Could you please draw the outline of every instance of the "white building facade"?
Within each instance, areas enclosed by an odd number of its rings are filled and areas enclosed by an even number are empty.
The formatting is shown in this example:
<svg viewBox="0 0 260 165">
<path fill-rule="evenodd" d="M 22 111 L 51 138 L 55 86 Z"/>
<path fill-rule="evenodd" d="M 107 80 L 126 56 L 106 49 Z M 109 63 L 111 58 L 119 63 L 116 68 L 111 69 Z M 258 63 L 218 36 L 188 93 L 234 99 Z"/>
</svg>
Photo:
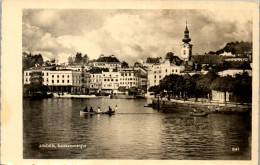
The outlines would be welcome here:
<svg viewBox="0 0 260 165">
<path fill-rule="evenodd" d="M 184 72 L 185 68 L 183 65 L 178 66 L 174 64 L 170 63 L 170 61 L 169 60 L 165 60 L 163 63 L 159 64 L 157 64 L 153 65 L 152 70 L 148 72 L 148 80 L 149 82 L 147 87 L 149 90 L 149 87 L 157 85 L 159 85 L 160 81 L 161 80 L 166 76 L 172 74 L 176 74 L 180 75 L 183 70 Z"/>
</svg>

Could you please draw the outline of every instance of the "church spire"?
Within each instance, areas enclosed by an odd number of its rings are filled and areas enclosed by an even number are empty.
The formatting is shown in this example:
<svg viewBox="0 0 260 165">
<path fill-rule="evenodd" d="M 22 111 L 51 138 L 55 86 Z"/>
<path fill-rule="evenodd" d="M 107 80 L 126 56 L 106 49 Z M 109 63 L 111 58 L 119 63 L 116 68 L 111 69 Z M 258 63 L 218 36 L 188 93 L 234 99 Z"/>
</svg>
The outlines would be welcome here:
<svg viewBox="0 0 260 165">
<path fill-rule="evenodd" d="M 187 25 L 187 19 L 186 21 L 186 27 L 184 33 L 184 38 L 181 40 L 185 43 L 188 43 L 192 40 L 189 38 L 189 33 Z"/>
</svg>

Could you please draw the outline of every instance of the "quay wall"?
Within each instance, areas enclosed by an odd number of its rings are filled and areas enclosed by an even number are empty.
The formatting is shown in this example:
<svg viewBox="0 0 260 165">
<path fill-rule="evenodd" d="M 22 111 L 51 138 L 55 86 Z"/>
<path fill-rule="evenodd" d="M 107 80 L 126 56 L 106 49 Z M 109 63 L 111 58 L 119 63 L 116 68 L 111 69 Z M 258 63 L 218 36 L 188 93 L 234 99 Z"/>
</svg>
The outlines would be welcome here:
<svg viewBox="0 0 260 165">
<path fill-rule="evenodd" d="M 166 113 L 185 113 L 193 111 L 194 107 L 195 108 L 199 111 L 204 111 L 208 113 L 222 113 L 226 114 L 241 113 L 251 113 L 252 109 L 252 106 L 248 104 L 249 105 L 238 105 L 234 103 L 230 103 L 224 104 L 225 103 L 207 102 L 203 102 L 205 103 L 199 102 L 188 101 L 178 100 L 170 100 L 161 99 L 159 100 L 155 98 L 153 99 L 152 100 L 152 107 Z M 158 106 L 159 104 L 159 108 Z"/>
</svg>

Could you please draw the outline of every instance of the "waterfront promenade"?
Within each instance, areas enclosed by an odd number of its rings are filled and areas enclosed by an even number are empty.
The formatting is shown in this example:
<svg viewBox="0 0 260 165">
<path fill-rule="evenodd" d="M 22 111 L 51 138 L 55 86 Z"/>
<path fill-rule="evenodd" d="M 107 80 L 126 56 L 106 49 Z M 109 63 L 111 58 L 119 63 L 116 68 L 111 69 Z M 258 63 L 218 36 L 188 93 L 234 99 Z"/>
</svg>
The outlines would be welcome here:
<svg viewBox="0 0 260 165">
<path fill-rule="evenodd" d="M 194 100 L 196 99 L 184 100 L 171 99 L 169 100 L 166 98 L 152 98 L 152 100 L 153 108 L 161 110 L 165 112 L 175 112 L 176 108 L 183 107 L 182 109 L 188 111 L 192 110 L 194 108 L 205 111 L 208 113 L 246 113 L 251 112 L 252 106 L 252 105 L 248 103 L 240 104 L 233 102 L 225 102 L 227 103 L 212 101 L 207 100 L 209 99 L 204 99 L 197 101 Z M 159 106 L 158 108 L 158 104 L 159 102 Z"/>
</svg>

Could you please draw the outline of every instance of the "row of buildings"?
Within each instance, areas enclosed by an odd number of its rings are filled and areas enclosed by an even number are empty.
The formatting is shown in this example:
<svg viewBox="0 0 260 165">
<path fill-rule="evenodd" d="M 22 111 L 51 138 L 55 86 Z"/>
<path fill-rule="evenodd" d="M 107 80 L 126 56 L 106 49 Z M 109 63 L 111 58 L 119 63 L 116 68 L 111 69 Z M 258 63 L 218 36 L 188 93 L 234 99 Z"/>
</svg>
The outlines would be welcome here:
<svg viewBox="0 0 260 165">
<path fill-rule="evenodd" d="M 189 32 L 187 24 L 184 33 L 184 37 L 182 40 L 180 57 L 172 55 L 170 58 L 149 58 L 142 64 L 131 67 L 122 67 L 122 63 L 113 55 L 109 56 L 100 55 L 98 59 L 93 61 L 87 65 L 83 65 L 61 66 L 55 65 L 55 67 L 45 66 L 30 68 L 24 71 L 23 81 L 25 85 L 28 85 L 34 83 L 42 84 L 48 87 L 53 92 L 65 92 L 74 94 L 103 93 L 108 93 L 108 94 L 124 92 L 129 89 L 136 88 L 139 93 L 146 93 L 150 86 L 159 85 L 161 79 L 163 79 L 166 75 L 175 74 L 183 75 L 184 74 L 195 74 L 200 73 L 205 74 L 209 70 L 206 66 L 210 63 L 215 66 L 214 62 L 222 63 L 229 60 L 229 58 L 234 58 L 232 54 L 226 53 L 218 57 L 210 56 L 192 56 L 192 44 L 190 44 Z M 250 68 L 230 69 L 223 70 L 218 73 L 222 76 L 229 75 L 233 76 L 238 73 L 246 71 L 252 76 L 252 71 Z M 247 60 L 242 60 L 247 62 L 251 60 L 249 57 Z"/>
<path fill-rule="evenodd" d="M 141 67 L 137 67 L 123 68 L 115 66 L 114 68 L 93 67 L 90 69 L 83 66 L 73 67 L 58 67 L 54 68 L 46 67 L 37 67 L 29 69 L 24 71 L 24 77 L 23 81 L 25 85 L 34 84 L 41 84 L 48 87 L 50 91 L 55 92 L 63 92 L 75 94 L 101 93 L 108 93 L 108 94 L 121 92 L 125 89 L 135 88 L 139 90 L 140 93 L 145 93 L 147 88 L 147 71 Z M 122 87 L 120 91 L 120 87 Z"/>
</svg>

